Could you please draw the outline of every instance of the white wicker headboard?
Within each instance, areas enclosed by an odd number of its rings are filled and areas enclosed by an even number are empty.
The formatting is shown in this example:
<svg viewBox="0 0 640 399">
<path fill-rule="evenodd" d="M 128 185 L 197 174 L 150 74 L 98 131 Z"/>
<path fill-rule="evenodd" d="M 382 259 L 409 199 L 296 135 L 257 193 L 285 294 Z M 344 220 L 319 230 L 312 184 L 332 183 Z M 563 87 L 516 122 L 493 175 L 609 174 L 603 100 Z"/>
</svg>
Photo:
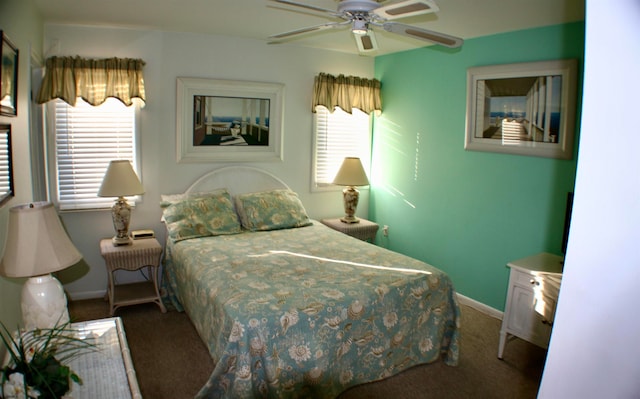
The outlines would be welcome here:
<svg viewBox="0 0 640 399">
<path fill-rule="evenodd" d="M 288 185 L 278 178 L 270 173 L 254 167 L 240 166 L 228 166 L 209 172 L 198 179 L 190 186 L 186 189 L 185 193 L 209 192 L 221 188 L 226 188 L 232 196 L 244 193 L 256 192 L 277 189 L 290 189 Z"/>
</svg>

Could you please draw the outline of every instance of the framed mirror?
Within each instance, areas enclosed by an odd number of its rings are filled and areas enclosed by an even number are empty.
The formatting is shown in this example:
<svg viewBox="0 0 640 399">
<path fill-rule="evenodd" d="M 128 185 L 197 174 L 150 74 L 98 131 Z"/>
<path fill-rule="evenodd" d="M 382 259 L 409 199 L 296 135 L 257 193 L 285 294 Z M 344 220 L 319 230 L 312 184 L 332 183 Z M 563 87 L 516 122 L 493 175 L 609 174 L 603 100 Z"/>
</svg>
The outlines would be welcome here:
<svg viewBox="0 0 640 399">
<path fill-rule="evenodd" d="M 0 206 L 7 202 L 15 195 L 14 188 L 13 168 L 12 159 L 11 132 L 11 125 L 7 124 L 0 124 Z"/>
<path fill-rule="evenodd" d="M 275 83 L 270 83 L 191 78 L 177 78 L 177 162 L 237 162 L 282 160 L 282 110 L 284 85 Z"/>
<path fill-rule="evenodd" d="M 0 30 L 1 43 L 0 52 L 0 115 L 17 116 L 17 93 L 18 71 L 18 50 L 8 39 L 2 30 Z"/>
</svg>

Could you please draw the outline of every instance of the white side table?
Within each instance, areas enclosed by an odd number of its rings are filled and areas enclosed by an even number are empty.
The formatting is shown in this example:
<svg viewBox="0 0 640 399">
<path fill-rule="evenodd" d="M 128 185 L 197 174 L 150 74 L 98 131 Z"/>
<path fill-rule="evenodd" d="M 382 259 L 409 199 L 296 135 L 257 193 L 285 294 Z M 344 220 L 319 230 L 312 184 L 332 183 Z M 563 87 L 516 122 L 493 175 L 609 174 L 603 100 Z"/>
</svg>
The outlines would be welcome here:
<svg viewBox="0 0 640 399">
<path fill-rule="evenodd" d="M 155 238 L 147 238 L 133 241 L 132 245 L 114 246 L 110 238 L 100 240 L 100 248 L 101 254 L 104 259 L 108 274 L 108 285 L 107 292 L 110 308 L 110 313 L 112 317 L 117 307 L 151 302 L 156 303 L 164 314 L 166 309 L 161 299 L 158 284 L 158 272 L 163 248 Z M 113 274 L 117 270 L 135 271 L 147 267 L 150 281 L 116 285 Z"/>
<path fill-rule="evenodd" d="M 506 265 L 511 269 L 505 309 L 501 327 L 498 354 L 498 358 L 502 360 L 505 345 L 509 336 L 515 336 L 546 349 L 548 345 L 552 329 L 562 276 L 563 257 L 547 253 L 541 253 L 536 255 L 512 261 Z"/>
<path fill-rule="evenodd" d="M 366 219 L 359 218 L 359 223 L 344 223 L 338 218 L 334 219 L 322 219 L 321 223 L 335 230 L 356 238 L 366 241 L 373 242 L 379 229 L 379 225 Z"/>
</svg>

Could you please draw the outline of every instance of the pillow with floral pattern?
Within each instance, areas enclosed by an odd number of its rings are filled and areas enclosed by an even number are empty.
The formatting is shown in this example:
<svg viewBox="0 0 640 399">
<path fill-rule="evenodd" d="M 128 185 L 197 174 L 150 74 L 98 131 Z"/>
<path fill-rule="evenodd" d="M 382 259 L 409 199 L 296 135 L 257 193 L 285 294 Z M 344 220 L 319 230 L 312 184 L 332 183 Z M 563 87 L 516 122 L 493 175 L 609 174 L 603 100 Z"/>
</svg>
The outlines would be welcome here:
<svg viewBox="0 0 640 399">
<path fill-rule="evenodd" d="M 243 228 L 252 231 L 263 231 L 279 229 L 294 228 L 307 226 L 312 224 L 307 214 L 305 209 L 296 193 L 287 189 L 277 189 L 273 190 L 254 193 L 240 194 L 235 197 L 236 209 L 239 216 Z"/>
<path fill-rule="evenodd" d="M 163 204 L 163 217 L 170 237 L 176 242 L 192 238 L 241 233 L 241 227 L 230 195 L 226 190 L 217 194 L 203 197 L 197 197 L 174 201 L 170 201 Z"/>
</svg>

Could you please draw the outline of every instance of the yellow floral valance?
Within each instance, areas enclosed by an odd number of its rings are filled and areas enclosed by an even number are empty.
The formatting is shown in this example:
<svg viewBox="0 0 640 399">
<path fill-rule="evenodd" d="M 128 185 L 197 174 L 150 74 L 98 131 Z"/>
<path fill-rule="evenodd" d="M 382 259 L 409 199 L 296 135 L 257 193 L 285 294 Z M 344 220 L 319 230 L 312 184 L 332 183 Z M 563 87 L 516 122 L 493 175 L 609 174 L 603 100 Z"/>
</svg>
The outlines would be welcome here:
<svg viewBox="0 0 640 399">
<path fill-rule="evenodd" d="M 41 104 L 59 98 L 73 106 L 78 96 L 88 103 L 95 106 L 102 104 L 110 96 L 118 99 L 128 106 L 132 104 L 132 99 L 138 98 L 145 102 L 144 78 L 142 70 L 146 62 L 139 59 L 127 59 L 113 58 L 92 60 L 78 57 L 51 57 L 47 59 L 45 75 L 37 97 L 37 102 Z"/>
<path fill-rule="evenodd" d="M 380 114 L 382 107 L 382 103 L 380 93 L 380 82 L 376 79 L 368 79 L 357 77 L 340 75 L 336 77 L 325 73 L 321 73 L 315 77 L 312 104 L 312 111 L 315 112 L 316 106 L 321 105 L 325 106 L 332 113 L 336 105 L 346 112 L 351 113 L 352 108 L 357 108 L 368 114 L 375 111 Z"/>
</svg>

